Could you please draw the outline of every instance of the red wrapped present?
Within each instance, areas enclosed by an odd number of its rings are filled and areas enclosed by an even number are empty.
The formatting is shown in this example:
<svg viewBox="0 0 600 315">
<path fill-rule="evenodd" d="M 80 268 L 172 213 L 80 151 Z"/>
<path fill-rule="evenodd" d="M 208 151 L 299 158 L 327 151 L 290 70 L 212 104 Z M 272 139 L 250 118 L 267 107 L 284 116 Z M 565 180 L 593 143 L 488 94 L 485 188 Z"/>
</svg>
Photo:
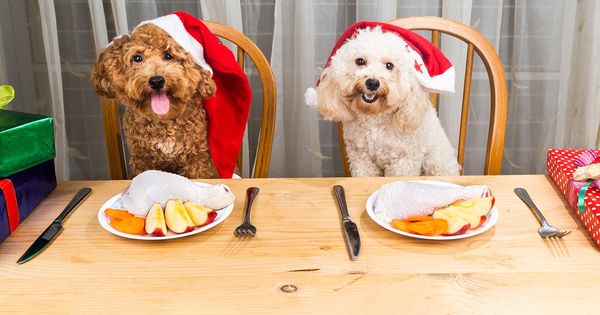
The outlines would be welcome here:
<svg viewBox="0 0 600 315">
<path fill-rule="evenodd" d="M 600 163 L 600 150 L 570 149 L 549 149 L 547 156 L 547 169 L 550 176 L 558 188 L 565 196 L 572 209 L 577 215 L 580 221 L 598 246 L 600 247 L 600 180 L 577 181 L 573 179 L 573 174 L 577 168 L 594 163 Z"/>
</svg>

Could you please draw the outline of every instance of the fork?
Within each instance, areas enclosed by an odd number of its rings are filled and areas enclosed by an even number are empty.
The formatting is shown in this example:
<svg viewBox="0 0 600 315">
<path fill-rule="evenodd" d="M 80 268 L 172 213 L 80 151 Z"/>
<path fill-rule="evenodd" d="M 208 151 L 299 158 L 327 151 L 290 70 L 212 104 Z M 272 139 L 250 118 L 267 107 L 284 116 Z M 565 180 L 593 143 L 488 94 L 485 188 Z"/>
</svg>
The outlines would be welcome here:
<svg viewBox="0 0 600 315">
<path fill-rule="evenodd" d="M 247 205 L 246 203 L 244 222 L 234 230 L 234 235 L 237 237 L 241 237 L 246 236 L 253 237 L 256 233 L 256 227 L 250 223 L 250 213 L 253 202 L 255 198 L 259 192 L 259 188 L 255 187 L 249 187 L 247 190 Z"/>
<path fill-rule="evenodd" d="M 525 189 L 521 188 L 515 188 L 514 191 L 517 196 L 531 209 L 532 209 L 539 220 L 541 224 L 538 234 L 543 238 L 561 238 L 569 234 L 572 231 L 562 231 L 550 225 L 545 218 L 541 212 L 534 203 Z"/>
</svg>

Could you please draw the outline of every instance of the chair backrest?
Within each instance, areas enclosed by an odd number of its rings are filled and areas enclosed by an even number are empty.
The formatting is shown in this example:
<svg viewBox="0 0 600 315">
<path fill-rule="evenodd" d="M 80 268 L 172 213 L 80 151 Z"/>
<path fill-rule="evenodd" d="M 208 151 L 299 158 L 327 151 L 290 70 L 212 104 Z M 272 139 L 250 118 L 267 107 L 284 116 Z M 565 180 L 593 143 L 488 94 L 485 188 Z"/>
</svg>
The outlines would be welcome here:
<svg viewBox="0 0 600 315">
<path fill-rule="evenodd" d="M 431 41 L 435 46 L 439 47 L 441 32 L 459 39 L 467 44 L 467 50 L 462 107 L 459 136 L 458 153 L 458 161 L 462 168 L 464 162 L 464 158 L 469 107 L 474 51 L 478 54 L 487 70 L 490 86 L 490 117 L 487 146 L 484 169 L 484 175 L 495 175 L 500 174 L 505 133 L 507 109 L 507 88 L 502 63 L 494 47 L 476 30 L 459 22 L 438 17 L 432 16 L 428 17 L 408 17 L 386 22 L 410 30 L 427 30 L 432 32 Z M 340 146 L 342 155 L 344 169 L 346 176 L 350 176 L 349 168 L 342 131 L 342 123 L 338 124 Z M 437 94 L 431 93 L 431 102 L 435 108 L 437 101 Z"/>
<path fill-rule="evenodd" d="M 203 21 L 213 34 L 230 42 L 237 46 L 237 62 L 244 69 L 245 54 L 255 63 L 262 85 L 263 106 L 262 113 L 262 121 L 259 136 L 255 162 L 252 177 L 263 178 L 268 176 L 275 125 L 276 93 L 275 80 L 268 62 L 264 55 L 260 50 L 250 39 L 240 32 L 223 24 L 209 21 Z M 123 138 L 120 127 L 119 104 L 117 100 L 103 97 L 102 104 L 104 131 L 107 149 L 109 166 L 112 179 L 127 179 L 123 144 Z M 242 170 L 242 151 L 241 148 L 237 163 L 240 173 Z"/>
</svg>

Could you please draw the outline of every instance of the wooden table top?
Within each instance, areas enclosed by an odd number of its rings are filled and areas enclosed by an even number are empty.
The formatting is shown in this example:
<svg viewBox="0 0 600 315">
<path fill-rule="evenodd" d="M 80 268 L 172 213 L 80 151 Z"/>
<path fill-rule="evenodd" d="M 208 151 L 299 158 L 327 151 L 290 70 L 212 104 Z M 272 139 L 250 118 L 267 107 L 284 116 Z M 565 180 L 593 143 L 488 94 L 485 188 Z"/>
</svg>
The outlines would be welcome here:
<svg viewBox="0 0 600 315">
<path fill-rule="evenodd" d="M 542 175 L 518 176 L 472 176 L 435 178 L 459 184 L 489 184 L 494 192 L 500 216 L 495 227 L 479 236 L 455 241 L 427 241 L 404 237 L 383 229 L 371 220 L 364 209 L 368 195 L 392 178 L 253 179 L 208 181 L 228 183 L 237 197 L 232 215 L 219 226 L 197 235 L 169 241 L 150 242 L 125 239 L 106 232 L 97 221 L 98 210 L 105 201 L 125 188 L 128 181 L 63 182 L 0 247 L 0 313 L 174 313 L 245 314 L 268 313 L 442 313 L 505 314 L 550 312 L 568 314 L 594 313 L 600 308 L 600 257 L 599 252 L 548 178 Z M 67 220 L 62 233 L 46 251 L 23 265 L 14 263 L 64 207 L 77 190 L 89 185 L 94 192 Z M 349 261 L 340 227 L 338 211 L 330 190 L 337 183 L 345 187 L 351 217 L 358 225 L 362 243 L 361 253 L 357 261 Z M 561 240 L 543 240 L 537 234 L 538 224 L 532 213 L 511 191 L 518 186 L 526 188 L 552 224 L 574 232 Z M 252 220 L 259 230 L 255 238 L 243 241 L 235 238 L 231 232 L 242 220 L 246 187 L 257 186 L 262 190 L 254 204 Z M 287 284 L 297 287 L 297 291 L 288 294 L 280 289 Z"/>
</svg>

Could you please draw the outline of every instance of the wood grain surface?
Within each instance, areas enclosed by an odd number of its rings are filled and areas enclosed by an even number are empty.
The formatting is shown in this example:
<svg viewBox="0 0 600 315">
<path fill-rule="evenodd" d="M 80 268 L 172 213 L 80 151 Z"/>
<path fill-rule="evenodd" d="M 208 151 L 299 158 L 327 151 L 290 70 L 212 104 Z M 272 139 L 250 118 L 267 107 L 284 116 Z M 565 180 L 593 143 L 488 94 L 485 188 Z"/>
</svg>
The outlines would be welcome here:
<svg viewBox="0 0 600 315">
<path fill-rule="evenodd" d="M 467 177 L 435 178 L 461 184 L 489 184 L 495 194 L 500 217 L 495 227 L 482 235 L 458 241 L 424 241 L 401 236 L 381 228 L 370 219 L 364 210 L 367 197 L 384 183 L 398 179 L 387 178 L 254 179 L 209 181 L 229 184 L 237 197 L 233 213 L 226 221 L 212 229 L 194 236 L 168 241 L 153 242 L 129 240 L 111 234 L 102 229 L 97 220 L 98 209 L 106 200 L 126 188 L 128 181 L 65 182 L 42 203 L 0 247 L 0 313 L 55 314 L 112 314 L 191 313 L 195 314 L 320 313 L 354 313 L 517 314 L 543 313 L 583 314 L 598 312 L 600 301 L 596 294 L 600 286 L 600 254 L 547 177 L 540 175 Z M 14 263 L 32 242 L 58 214 L 78 189 L 89 185 L 94 192 L 66 221 L 64 231 L 45 252 L 21 266 Z M 330 190 L 337 183 L 345 187 L 351 217 L 358 225 L 362 242 L 360 257 L 354 262 L 349 261 L 340 228 L 338 211 Z M 531 212 L 511 191 L 518 186 L 526 188 L 552 224 L 574 232 L 561 240 L 542 240 L 537 233 L 538 224 Z M 257 236 L 249 240 L 236 240 L 231 231 L 241 223 L 246 187 L 257 186 L 261 191 L 254 204 L 252 219 L 258 230 Z M 280 289 L 286 285 L 294 285 L 298 290 L 288 294 Z"/>
</svg>

